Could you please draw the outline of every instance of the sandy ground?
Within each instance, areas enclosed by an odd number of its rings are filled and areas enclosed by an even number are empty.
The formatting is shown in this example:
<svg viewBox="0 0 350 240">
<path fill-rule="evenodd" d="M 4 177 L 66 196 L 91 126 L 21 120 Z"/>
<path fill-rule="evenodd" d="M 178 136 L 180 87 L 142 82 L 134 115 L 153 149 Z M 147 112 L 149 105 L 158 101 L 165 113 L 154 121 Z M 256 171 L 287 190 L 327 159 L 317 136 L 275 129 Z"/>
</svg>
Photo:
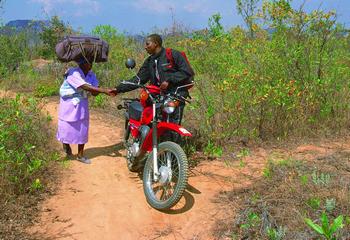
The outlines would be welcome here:
<svg viewBox="0 0 350 240">
<path fill-rule="evenodd" d="M 126 166 L 125 153 L 121 141 L 123 134 L 120 119 L 109 119 L 104 115 L 91 110 L 89 141 L 85 149 L 86 156 L 92 160 L 92 164 L 88 165 L 75 161 L 71 161 L 68 168 L 64 172 L 62 182 L 56 195 L 49 199 L 43 204 L 40 219 L 40 223 L 29 231 L 41 234 L 54 239 L 79 239 L 84 240 L 95 239 L 213 239 L 212 228 L 218 220 L 225 214 L 218 203 L 214 201 L 216 195 L 221 191 L 230 189 L 234 186 L 242 187 L 250 182 L 250 175 L 260 175 L 262 163 L 254 168 L 239 169 L 226 166 L 218 161 L 203 162 L 190 172 L 189 185 L 182 199 L 174 208 L 166 212 L 161 212 L 151 208 L 147 203 L 143 191 L 141 178 L 135 173 L 129 172 Z M 53 118 L 53 127 L 57 122 L 57 114 L 58 100 L 48 102 L 45 108 Z M 244 182 L 234 182 L 242 174 L 248 176 Z M 73 153 L 77 153 L 77 147 L 73 145 Z"/>
</svg>

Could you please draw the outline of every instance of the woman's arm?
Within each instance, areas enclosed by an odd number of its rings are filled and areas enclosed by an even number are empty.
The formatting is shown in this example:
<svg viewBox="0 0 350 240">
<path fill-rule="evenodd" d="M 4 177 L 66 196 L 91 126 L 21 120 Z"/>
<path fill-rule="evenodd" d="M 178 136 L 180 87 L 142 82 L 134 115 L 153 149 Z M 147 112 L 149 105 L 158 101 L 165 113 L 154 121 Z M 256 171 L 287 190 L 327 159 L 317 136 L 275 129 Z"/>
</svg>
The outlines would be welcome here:
<svg viewBox="0 0 350 240">
<path fill-rule="evenodd" d="M 79 87 L 80 88 L 81 88 L 85 90 L 90 92 L 93 96 L 97 96 L 99 93 L 103 93 L 107 95 L 108 95 L 112 96 L 116 94 L 114 94 L 112 89 L 108 89 L 97 87 L 92 86 L 88 84 L 84 84 Z"/>
<path fill-rule="evenodd" d="M 99 95 L 99 92 L 95 91 L 90 91 L 90 92 L 92 96 L 96 96 Z M 96 87 L 99 88 L 99 86 Z"/>
</svg>

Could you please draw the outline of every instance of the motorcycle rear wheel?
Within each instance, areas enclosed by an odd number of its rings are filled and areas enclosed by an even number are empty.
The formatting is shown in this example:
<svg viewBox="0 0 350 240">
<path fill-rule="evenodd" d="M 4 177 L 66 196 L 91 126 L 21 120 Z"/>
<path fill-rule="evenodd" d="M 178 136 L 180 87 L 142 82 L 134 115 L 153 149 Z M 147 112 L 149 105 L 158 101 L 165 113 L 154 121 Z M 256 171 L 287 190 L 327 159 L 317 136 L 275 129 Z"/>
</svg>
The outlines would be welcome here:
<svg viewBox="0 0 350 240">
<path fill-rule="evenodd" d="M 153 176 L 153 154 L 149 155 L 143 171 L 143 186 L 145 195 L 148 203 L 154 208 L 160 210 L 164 210 L 169 209 L 178 203 L 182 196 L 187 186 L 188 174 L 188 163 L 186 155 L 182 148 L 177 144 L 173 142 L 161 142 L 158 147 L 158 156 L 157 154 L 159 172 L 161 173 L 160 178 L 157 182 L 154 181 Z"/>
</svg>

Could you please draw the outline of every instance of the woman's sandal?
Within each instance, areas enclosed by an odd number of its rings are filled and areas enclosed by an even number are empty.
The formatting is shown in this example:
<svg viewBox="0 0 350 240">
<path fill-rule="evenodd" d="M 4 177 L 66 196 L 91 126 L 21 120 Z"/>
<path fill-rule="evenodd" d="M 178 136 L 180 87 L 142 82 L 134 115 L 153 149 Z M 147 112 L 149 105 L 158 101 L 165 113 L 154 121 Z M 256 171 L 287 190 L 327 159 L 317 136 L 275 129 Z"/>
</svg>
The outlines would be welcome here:
<svg viewBox="0 0 350 240">
<path fill-rule="evenodd" d="M 77 157 L 77 160 L 83 163 L 87 164 L 91 164 L 91 160 L 83 156 L 84 157 Z"/>
</svg>

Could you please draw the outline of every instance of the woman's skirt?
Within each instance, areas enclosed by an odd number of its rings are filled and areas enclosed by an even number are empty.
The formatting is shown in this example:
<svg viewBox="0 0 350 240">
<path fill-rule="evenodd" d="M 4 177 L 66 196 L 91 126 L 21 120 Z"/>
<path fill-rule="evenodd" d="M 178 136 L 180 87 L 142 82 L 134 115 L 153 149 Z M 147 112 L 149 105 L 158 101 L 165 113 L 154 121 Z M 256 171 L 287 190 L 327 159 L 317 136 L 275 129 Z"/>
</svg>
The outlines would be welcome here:
<svg viewBox="0 0 350 240">
<path fill-rule="evenodd" d="M 68 122 L 58 119 L 57 139 L 63 143 L 70 144 L 84 144 L 88 142 L 89 118 L 81 120 L 80 120 L 73 122 Z"/>
</svg>

